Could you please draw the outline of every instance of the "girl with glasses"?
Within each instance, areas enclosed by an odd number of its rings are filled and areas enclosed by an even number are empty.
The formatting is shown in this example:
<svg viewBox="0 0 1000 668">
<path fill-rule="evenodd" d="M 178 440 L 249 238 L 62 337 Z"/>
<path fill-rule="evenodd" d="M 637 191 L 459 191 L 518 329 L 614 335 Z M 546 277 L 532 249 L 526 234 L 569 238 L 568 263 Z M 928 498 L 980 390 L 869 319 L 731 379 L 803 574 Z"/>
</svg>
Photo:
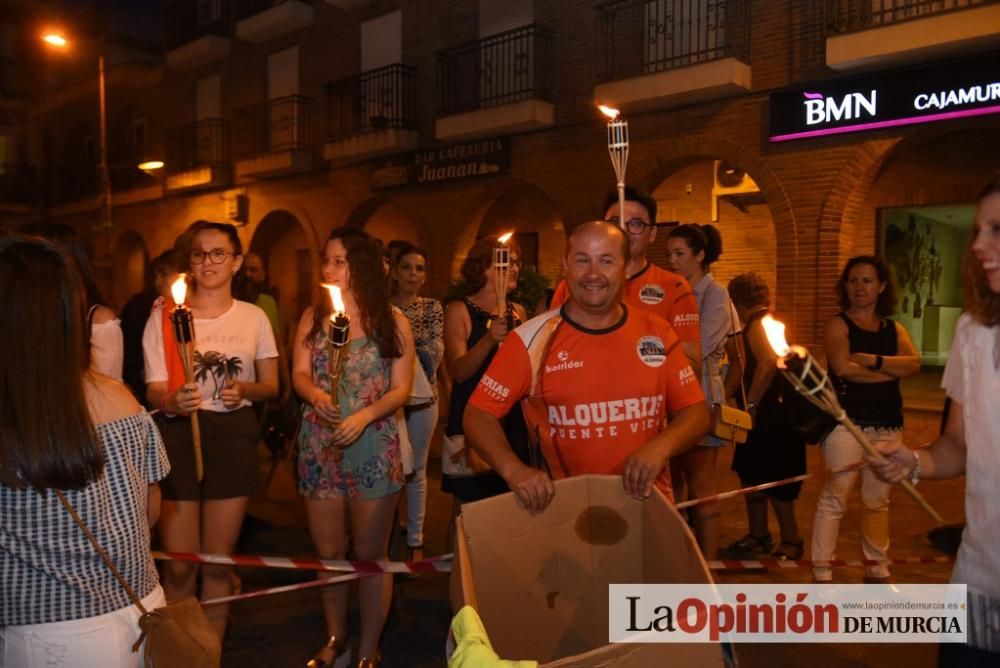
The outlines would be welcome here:
<svg viewBox="0 0 1000 668">
<path fill-rule="evenodd" d="M 158 531 L 164 548 L 169 551 L 232 554 L 250 497 L 257 484 L 257 423 L 251 404 L 278 396 L 277 350 L 269 319 L 259 307 L 233 298 L 232 283 L 242 263 L 242 246 L 234 225 L 202 221 L 194 223 L 178 241 L 178 257 L 186 259 L 189 287 L 187 301 L 194 318 L 194 382 L 186 383 L 169 317 L 173 304 L 159 299 L 147 322 L 143 338 L 148 401 L 159 408 L 158 422 L 173 470 L 163 484 L 164 504 Z M 168 562 L 164 566 L 164 586 L 169 600 L 195 595 L 200 571 L 200 595 L 203 601 L 232 594 L 234 581 L 231 567 Z M 200 482 L 196 477 L 190 414 L 197 410 L 205 474 Z M 224 635 L 228 618 L 228 605 L 212 605 L 205 610 L 220 638 Z"/>
</svg>

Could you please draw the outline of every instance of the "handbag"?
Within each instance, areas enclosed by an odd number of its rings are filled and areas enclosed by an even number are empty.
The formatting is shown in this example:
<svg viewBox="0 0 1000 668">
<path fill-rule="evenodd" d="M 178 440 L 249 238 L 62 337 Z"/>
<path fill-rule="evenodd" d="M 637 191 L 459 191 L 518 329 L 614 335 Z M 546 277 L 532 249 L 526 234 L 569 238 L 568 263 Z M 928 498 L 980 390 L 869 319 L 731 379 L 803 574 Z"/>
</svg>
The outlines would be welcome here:
<svg viewBox="0 0 1000 668">
<path fill-rule="evenodd" d="M 139 598 L 106 553 L 101 547 L 60 490 L 54 490 L 59 500 L 95 549 L 141 614 L 138 622 L 140 634 L 131 651 L 137 652 L 145 640 L 143 655 L 145 665 L 152 668 L 218 668 L 221 664 L 221 641 L 210 625 L 207 617 L 196 598 L 190 597 L 151 611 L 147 610 Z"/>
<path fill-rule="evenodd" d="M 721 403 L 712 403 L 710 434 L 722 440 L 730 442 L 734 445 L 745 443 L 753 426 L 753 417 L 749 412 Z M 740 390 L 743 406 L 747 405 L 745 386 L 743 376 L 744 364 L 737 344 L 736 353 L 741 370 L 740 383 Z M 733 317 L 732 310 L 730 306 L 730 316 L 732 331 L 737 331 Z"/>
</svg>

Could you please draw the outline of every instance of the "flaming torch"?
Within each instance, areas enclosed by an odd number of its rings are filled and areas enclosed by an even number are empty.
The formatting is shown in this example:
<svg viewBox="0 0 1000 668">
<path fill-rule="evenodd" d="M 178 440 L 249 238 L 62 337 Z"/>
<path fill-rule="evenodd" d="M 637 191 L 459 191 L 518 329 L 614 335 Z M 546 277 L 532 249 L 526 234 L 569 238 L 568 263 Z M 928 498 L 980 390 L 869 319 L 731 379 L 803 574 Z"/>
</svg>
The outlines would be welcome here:
<svg viewBox="0 0 1000 668">
<path fill-rule="evenodd" d="M 510 249 L 508 243 L 514 232 L 508 232 L 498 238 L 498 242 L 493 251 L 494 285 L 497 303 L 497 317 L 504 318 L 507 312 L 507 295 L 510 265 Z M 508 317 L 508 328 L 512 328 L 513 323 Z"/>
<path fill-rule="evenodd" d="M 801 395 L 813 404 L 833 417 L 855 438 L 870 457 L 877 460 L 884 459 L 859 428 L 847 415 L 841 406 L 825 369 L 820 365 L 806 348 L 798 345 L 789 346 L 785 338 L 785 325 L 768 315 L 761 320 L 770 345 L 778 357 L 778 367 L 783 375 Z M 943 522 L 942 518 L 908 480 L 903 480 L 901 486 L 927 513 L 939 523 Z"/>
<path fill-rule="evenodd" d="M 327 332 L 327 339 L 329 363 L 329 373 L 331 380 L 331 388 L 330 392 L 332 405 L 339 407 L 339 381 L 341 376 L 346 355 L 345 348 L 350 340 L 350 319 L 347 315 L 340 288 L 334 285 L 322 284 L 330 293 L 332 311 L 329 317 Z M 340 462 L 343 456 L 343 450 L 338 448 L 335 454 L 335 461 Z"/>
<path fill-rule="evenodd" d="M 180 357 L 185 370 L 185 383 L 194 383 L 193 357 L 194 335 L 193 315 L 191 311 L 185 304 L 187 288 L 186 275 L 182 273 L 171 286 L 171 292 L 175 306 L 169 315 L 173 326 L 174 336 Z M 193 446 L 195 459 L 196 477 L 200 483 L 203 478 L 203 460 L 199 424 L 196 410 L 190 413 Z"/>
<path fill-rule="evenodd" d="M 628 122 L 620 118 L 619 110 L 600 104 L 599 108 L 602 113 L 609 118 L 607 126 L 608 134 L 608 148 L 611 160 L 617 179 L 617 186 L 619 202 L 619 225 L 625 230 L 624 202 L 625 176 L 629 149 Z"/>
</svg>

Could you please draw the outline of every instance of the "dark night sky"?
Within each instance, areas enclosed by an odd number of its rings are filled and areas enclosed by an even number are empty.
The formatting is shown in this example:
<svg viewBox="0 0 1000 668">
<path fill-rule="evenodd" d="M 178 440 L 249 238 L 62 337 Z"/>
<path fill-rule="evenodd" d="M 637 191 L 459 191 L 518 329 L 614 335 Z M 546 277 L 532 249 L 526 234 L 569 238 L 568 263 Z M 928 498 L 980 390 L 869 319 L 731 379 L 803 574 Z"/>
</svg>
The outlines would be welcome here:
<svg viewBox="0 0 1000 668">
<path fill-rule="evenodd" d="M 127 37 L 153 45 L 159 46 L 162 42 L 163 0 L 57 0 L 53 3 L 54 10 L 93 26 L 96 23 L 104 27 L 108 35 Z"/>
</svg>

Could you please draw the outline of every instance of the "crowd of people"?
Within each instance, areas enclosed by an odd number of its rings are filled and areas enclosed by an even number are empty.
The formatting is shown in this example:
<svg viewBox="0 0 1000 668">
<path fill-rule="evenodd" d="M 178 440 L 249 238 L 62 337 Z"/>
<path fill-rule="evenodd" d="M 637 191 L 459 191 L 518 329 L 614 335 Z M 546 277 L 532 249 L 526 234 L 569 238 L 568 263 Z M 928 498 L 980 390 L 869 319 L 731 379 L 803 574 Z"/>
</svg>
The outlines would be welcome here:
<svg viewBox="0 0 1000 668">
<path fill-rule="evenodd" d="M 235 226 L 198 220 L 151 264 L 146 286 L 116 315 L 101 296 L 82 239 L 66 225 L 32 225 L 0 238 L 0 288 L 10 316 L 0 320 L 0 586 L 0 665 L 135 666 L 138 611 L 60 500 L 66 499 L 148 609 L 193 595 L 204 601 L 229 596 L 240 583 L 228 566 L 168 561 L 157 571 L 149 549 L 153 534 L 167 551 L 231 554 L 257 483 L 262 406 L 287 402 L 300 406 L 294 438 L 298 482 L 316 555 L 326 559 L 385 560 L 398 523 L 403 523 L 407 560 L 423 558 L 430 443 L 443 415 L 442 484 L 458 516 L 463 504 L 512 491 L 529 512 L 542 513 L 555 494 L 554 479 L 583 474 L 620 474 L 625 493 L 641 501 L 657 490 L 673 502 L 714 496 L 719 449 L 735 446 L 732 467 L 745 487 L 805 474 L 807 445 L 821 446 L 825 473 L 808 544 L 815 582 L 831 581 L 841 519 L 858 477 L 862 504 L 861 551 L 869 562 L 865 582 L 889 582 L 889 495 L 893 482 L 967 474 L 967 522 L 954 580 L 969 584 L 971 629 L 968 647 L 942 646 L 942 660 L 996 661 L 1000 634 L 989 612 L 1000 605 L 1000 573 L 989 549 L 1000 541 L 995 489 L 1000 488 L 1000 414 L 994 406 L 1000 387 L 1000 181 L 981 195 L 966 267 L 966 312 L 959 323 L 943 384 L 953 404 L 942 437 L 923 450 L 903 446 L 901 379 L 920 372 L 920 358 L 904 326 L 893 320 L 895 292 L 889 270 L 878 256 L 857 256 L 846 263 L 835 287 L 840 312 L 826 324 L 824 342 L 830 373 L 845 411 L 885 456 L 868 460 L 845 428 L 817 425 L 780 374 L 761 322 L 772 310 L 769 285 L 752 271 L 722 285 L 710 271 L 724 251 L 718 228 L 688 223 L 668 230 L 668 267 L 653 264 L 647 254 L 658 233 L 656 201 L 636 188 L 609 194 L 598 219 L 575 226 L 567 241 L 563 279 L 530 319 L 524 306 L 504 297 L 519 286 L 520 248 L 511 242 L 506 286 L 498 286 L 494 236 L 477 240 L 464 259 L 454 296 L 445 303 L 423 295 L 431 257 L 408 241 L 385 244 L 360 229 L 337 227 L 324 242 L 320 282 L 339 290 L 350 327 L 345 347 L 335 350 L 328 337 L 334 308 L 325 289 L 302 315 L 288 343 L 262 256 L 245 251 Z M 746 495 L 747 535 L 721 549 L 718 504 L 696 504 L 688 518 L 704 557 L 802 559 L 807 546 L 795 516 L 801 481 Z M 376 667 L 392 595 L 391 577 L 364 577 L 359 584 L 361 634 L 353 645 L 347 637 L 348 585 L 321 588 L 327 639 L 307 665 Z M 190 372 L 177 345 L 171 284 L 183 280 L 195 333 Z M 744 443 L 720 437 L 715 424 L 722 406 L 740 407 L 754 418 Z M 220 639 L 226 632 L 228 605 L 205 606 L 209 623 Z M 772 540 L 767 509 L 773 509 L 780 535 Z"/>
</svg>

